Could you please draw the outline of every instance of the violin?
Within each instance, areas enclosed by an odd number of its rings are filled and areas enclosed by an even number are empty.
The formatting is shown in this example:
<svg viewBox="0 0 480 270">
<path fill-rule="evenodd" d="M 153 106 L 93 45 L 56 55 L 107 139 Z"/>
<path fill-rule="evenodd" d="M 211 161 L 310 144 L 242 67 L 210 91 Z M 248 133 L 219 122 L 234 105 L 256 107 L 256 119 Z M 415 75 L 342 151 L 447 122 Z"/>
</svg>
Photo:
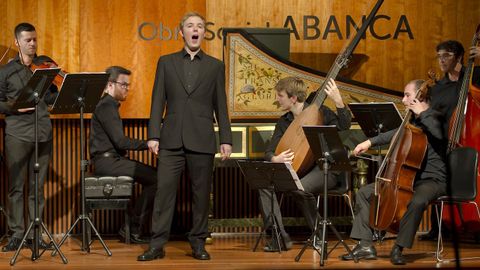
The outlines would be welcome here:
<svg viewBox="0 0 480 270">
<path fill-rule="evenodd" d="M 44 56 L 40 56 L 35 59 L 35 60 L 30 66 L 31 71 L 33 72 L 37 69 L 53 68 L 57 68 L 58 64 L 54 61 L 48 57 Z M 63 82 L 64 78 L 67 73 L 66 71 L 62 70 L 60 70 L 58 74 L 55 77 L 52 83 L 59 89 L 60 89 Z"/>
</svg>

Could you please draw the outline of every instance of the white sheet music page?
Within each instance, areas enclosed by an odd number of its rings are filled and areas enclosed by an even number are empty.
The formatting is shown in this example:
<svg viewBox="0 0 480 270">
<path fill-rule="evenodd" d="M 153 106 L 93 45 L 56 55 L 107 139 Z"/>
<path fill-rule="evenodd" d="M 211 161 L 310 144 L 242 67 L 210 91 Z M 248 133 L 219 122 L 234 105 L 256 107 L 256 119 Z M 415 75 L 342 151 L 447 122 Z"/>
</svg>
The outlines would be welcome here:
<svg viewBox="0 0 480 270">
<path fill-rule="evenodd" d="M 291 175 L 294 180 L 296 185 L 299 190 L 304 191 L 304 188 L 296 172 L 293 168 L 291 164 L 291 163 L 286 162 L 284 163 L 288 170 L 289 170 Z"/>
</svg>

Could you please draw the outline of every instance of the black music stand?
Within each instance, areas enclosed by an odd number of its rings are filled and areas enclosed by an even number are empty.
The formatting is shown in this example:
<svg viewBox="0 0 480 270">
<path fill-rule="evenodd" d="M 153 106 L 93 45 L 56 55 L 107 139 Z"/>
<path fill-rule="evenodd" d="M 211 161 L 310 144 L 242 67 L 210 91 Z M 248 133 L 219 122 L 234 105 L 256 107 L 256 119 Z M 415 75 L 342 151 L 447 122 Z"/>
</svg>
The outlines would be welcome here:
<svg viewBox="0 0 480 270">
<path fill-rule="evenodd" d="M 0 237 L 0 243 L 4 241 L 3 240 L 8 236 L 9 229 L 8 231 L 8 224 L 6 224 L 5 228 L 6 230 L 4 234 Z M 6 222 L 8 216 L 3 205 L 0 205 L 0 211 L 3 216 L 4 216 Z M 4 162 L 3 161 L 3 157 L 0 153 L 0 163 Z"/>
<path fill-rule="evenodd" d="M 34 207 L 33 220 L 29 225 L 20 244 L 10 262 L 10 265 L 14 265 L 19 254 L 31 230 L 33 229 L 32 250 L 32 261 L 39 259 L 42 254 L 47 250 L 44 249 L 40 254 L 39 247 L 41 239 L 41 234 L 40 229 L 42 228 L 47 235 L 50 241 L 50 243 L 60 255 L 64 264 L 68 262 L 66 258 L 61 251 L 39 216 L 38 193 L 38 188 L 40 165 L 38 161 L 38 105 L 47 90 L 50 86 L 53 80 L 60 70 L 59 68 L 48 68 L 46 69 L 39 69 L 35 70 L 32 76 L 29 80 L 26 85 L 21 91 L 18 97 L 12 105 L 12 109 L 14 110 L 30 108 L 34 108 L 35 117 L 34 124 L 34 135 L 35 151 L 34 155 L 35 163 L 33 167 L 35 177 L 34 188 Z"/>
<path fill-rule="evenodd" d="M 85 201 L 85 173 L 88 162 L 85 158 L 84 114 L 93 112 L 98 102 L 107 83 L 109 74 L 103 73 L 70 73 L 65 76 L 60 93 L 55 102 L 51 111 L 52 114 L 80 114 L 80 131 L 81 175 L 80 179 L 81 183 L 81 213 L 69 229 L 60 242 L 58 246 L 62 246 L 80 220 L 82 224 L 82 243 L 81 250 L 89 252 L 91 243 L 88 239 L 87 228 L 87 221 L 89 226 L 95 233 L 102 245 L 108 255 L 113 255 L 101 237 L 98 231 L 89 217 L 86 212 Z"/>
<path fill-rule="evenodd" d="M 393 102 L 380 102 L 378 103 L 349 103 L 348 105 L 354 116 L 356 120 L 360 126 L 362 130 L 367 137 L 373 137 L 379 134 L 399 127 L 402 122 L 402 118 L 398 110 Z"/>
<path fill-rule="evenodd" d="M 320 262 L 320 266 L 324 266 L 324 261 L 337 245 L 341 243 L 356 262 L 358 262 L 357 258 L 353 256 L 352 252 L 332 223 L 328 219 L 327 194 L 328 170 L 345 171 L 350 171 L 351 168 L 347 153 L 338 134 L 336 126 L 303 126 L 303 129 L 311 149 L 316 159 L 324 174 L 323 207 L 323 216 L 319 223 L 323 226 L 317 226 L 315 230 L 311 235 L 307 242 L 296 257 L 295 261 L 299 261 L 302 255 L 308 246 L 314 246 L 313 240 L 321 229 L 322 230 Z M 327 225 L 339 240 L 333 248 L 327 254 L 327 244 L 326 235 Z"/>
<path fill-rule="evenodd" d="M 275 217 L 274 212 L 274 201 L 275 191 L 284 192 L 298 190 L 303 190 L 303 188 L 298 177 L 290 164 L 286 163 L 275 163 L 264 161 L 238 160 L 237 163 L 240 168 L 242 173 L 249 184 L 250 188 L 255 190 L 266 189 L 270 191 L 271 212 L 265 220 L 270 220 L 270 224 L 264 227 L 255 244 L 253 251 L 255 252 L 260 241 L 264 236 L 269 228 L 272 228 L 272 237 L 271 242 L 275 241 L 279 248 L 279 253 L 281 253 L 282 247 L 281 242 L 285 247 L 285 242 L 278 228 L 278 222 Z"/>
<path fill-rule="evenodd" d="M 378 103 L 352 103 L 348 104 L 349 107 L 365 135 L 369 138 L 374 137 L 382 133 L 399 127 L 402 122 L 402 118 L 397 108 L 393 102 L 380 102 Z M 372 160 L 378 164 L 378 168 L 382 165 L 381 144 L 377 148 L 377 154 L 372 156 Z M 374 230 L 374 240 L 383 241 L 386 232 Z"/>
</svg>

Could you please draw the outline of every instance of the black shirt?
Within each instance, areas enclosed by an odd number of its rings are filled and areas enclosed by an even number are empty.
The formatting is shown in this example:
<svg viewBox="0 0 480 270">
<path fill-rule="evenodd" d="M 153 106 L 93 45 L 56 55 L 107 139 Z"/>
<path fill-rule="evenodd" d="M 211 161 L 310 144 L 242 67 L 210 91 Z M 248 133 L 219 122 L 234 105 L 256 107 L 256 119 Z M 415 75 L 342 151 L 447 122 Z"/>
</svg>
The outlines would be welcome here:
<svg viewBox="0 0 480 270">
<path fill-rule="evenodd" d="M 121 104 L 108 94 L 107 94 L 101 98 L 101 99 L 97 105 L 91 119 L 91 128 L 89 140 L 90 154 L 92 158 L 96 156 L 107 152 L 117 154 L 121 156 L 125 156 L 127 150 L 143 150 L 148 149 L 147 142 L 143 140 L 132 139 L 124 135 L 123 128 L 123 124 L 118 109 Z"/>
<path fill-rule="evenodd" d="M 270 142 L 265 152 L 265 160 L 270 161 L 275 154 L 275 151 L 280 140 L 294 119 L 293 112 L 287 112 L 278 119 L 275 129 Z M 338 130 L 346 130 L 350 128 L 351 124 L 351 115 L 349 111 L 346 107 L 342 108 L 337 108 L 338 115 L 336 114 L 326 106 L 321 106 L 320 109 L 323 113 L 324 125 L 336 125 Z M 310 105 L 305 102 L 304 109 Z"/>
<path fill-rule="evenodd" d="M 439 118 L 441 117 L 438 112 L 430 108 L 422 113 L 411 121 L 412 124 L 422 129 L 426 136 L 428 141 L 427 150 L 420 169 L 416 176 L 416 180 L 435 179 L 439 181 L 446 182 L 446 167 L 445 160 L 447 143 L 442 130 L 442 123 Z M 384 145 L 389 143 L 398 129 L 388 131 L 370 139 L 372 146 Z"/>
<path fill-rule="evenodd" d="M 0 113 L 5 114 L 6 130 L 6 134 L 15 137 L 20 140 L 30 142 L 34 142 L 35 114 L 33 110 L 29 112 L 21 113 L 11 108 L 11 104 L 15 101 L 33 74 L 31 70 L 20 62 L 20 58 L 18 56 L 4 66 L 0 68 Z M 38 136 L 39 142 L 44 142 L 52 139 L 52 126 L 49 118 L 48 105 L 52 105 L 58 94 L 56 86 L 52 85 L 41 99 L 38 105 Z M 36 56 L 33 60 L 34 63 L 39 58 L 52 60 L 45 56 Z"/>
<path fill-rule="evenodd" d="M 188 92 L 192 91 L 196 81 L 197 81 L 199 72 L 201 67 L 201 61 L 204 56 L 202 51 L 201 50 L 197 53 L 195 55 L 192 61 L 189 53 L 184 49 L 182 50 L 183 56 L 184 76 L 186 84 L 186 88 Z"/>
<path fill-rule="evenodd" d="M 451 81 L 447 74 L 432 87 L 430 94 L 431 98 L 430 103 L 431 108 L 441 113 L 440 120 L 443 124 L 443 128 L 445 136 L 448 136 L 448 131 L 450 119 L 458 103 L 459 93 L 461 86 L 464 74 L 464 70 L 462 67 L 458 81 Z M 480 86 L 480 67 L 476 66 L 474 70 L 472 77 L 472 83 L 476 85 Z"/>
</svg>

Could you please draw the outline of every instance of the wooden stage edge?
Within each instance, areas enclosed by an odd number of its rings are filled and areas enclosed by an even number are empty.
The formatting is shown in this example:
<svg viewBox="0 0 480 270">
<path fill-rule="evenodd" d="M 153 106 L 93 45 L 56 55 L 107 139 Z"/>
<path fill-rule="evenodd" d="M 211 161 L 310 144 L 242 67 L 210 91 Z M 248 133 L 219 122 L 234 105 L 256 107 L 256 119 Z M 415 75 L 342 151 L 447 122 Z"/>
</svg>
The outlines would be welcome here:
<svg viewBox="0 0 480 270">
<path fill-rule="evenodd" d="M 52 257 L 50 251 L 45 253 L 36 261 L 31 261 L 31 251 L 23 248 L 13 268 L 9 263 L 15 252 L 0 253 L 0 269 L 113 269 L 117 270 L 130 269 L 177 269 L 317 269 L 351 269 L 355 268 L 364 269 L 382 269 L 399 268 L 391 265 L 388 255 L 395 240 L 389 239 L 380 244 L 376 244 L 379 258 L 373 261 L 348 262 L 340 260 L 339 256 L 346 252 L 342 244 L 336 247 L 325 262 L 324 266 L 320 267 L 320 256 L 311 248 L 306 250 L 299 262 L 295 262 L 295 258 L 303 246 L 304 237 L 294 237 L 294 244 L 291 250 L 280 253 L 264 253 L 262 242 L 256 252 L 251 252 L 258 235 L 254 234 L 214 234 L 212 244 L 206 246 L 213 260 L 201 261 L 193 259 L 188 242 L 179 240 L 171 241 L 166 245 L 166 255 L 164 259 L 147 262 L 137 262 L 135 258 L 146 249 L 148 245 L 126 245 L 117 238 L 113 237 L 104 237 L 105 242 L 112 252 L 112 257 L 108 256 L 98 240 L 93 241 L 90 253 L 82 252 L 80 248 L 82 243 L 75 237 L 70 237 L 61 248 L 68 260 L 68 264 L 63 264 L 59 256 Z M 423 242 L 416 241 L 413 248 L 404 252 L 408 261 L 407 265 L 401 268 L 414 269 L 455 269 L 455 263 L 445 263 L 437 264 L 433 256 L 437 242 Z M 461 249 L 460 253 L 462 257 L 480 256 L 479 244 L 461 243 Z M 480 269 L 480 259 L 465 261 L 460 264 L 462 268 Z M 446 256 L 453 256 L 453 251 L 450 243 L 446 243 Z M 337 239 L 331 238 L 328 247 L 332 249 Z M 345 240 L 351 248 L 355 243 L 351 240 Z M 58 242 L 60 235 L 55 237 Z"/>
</svg>

